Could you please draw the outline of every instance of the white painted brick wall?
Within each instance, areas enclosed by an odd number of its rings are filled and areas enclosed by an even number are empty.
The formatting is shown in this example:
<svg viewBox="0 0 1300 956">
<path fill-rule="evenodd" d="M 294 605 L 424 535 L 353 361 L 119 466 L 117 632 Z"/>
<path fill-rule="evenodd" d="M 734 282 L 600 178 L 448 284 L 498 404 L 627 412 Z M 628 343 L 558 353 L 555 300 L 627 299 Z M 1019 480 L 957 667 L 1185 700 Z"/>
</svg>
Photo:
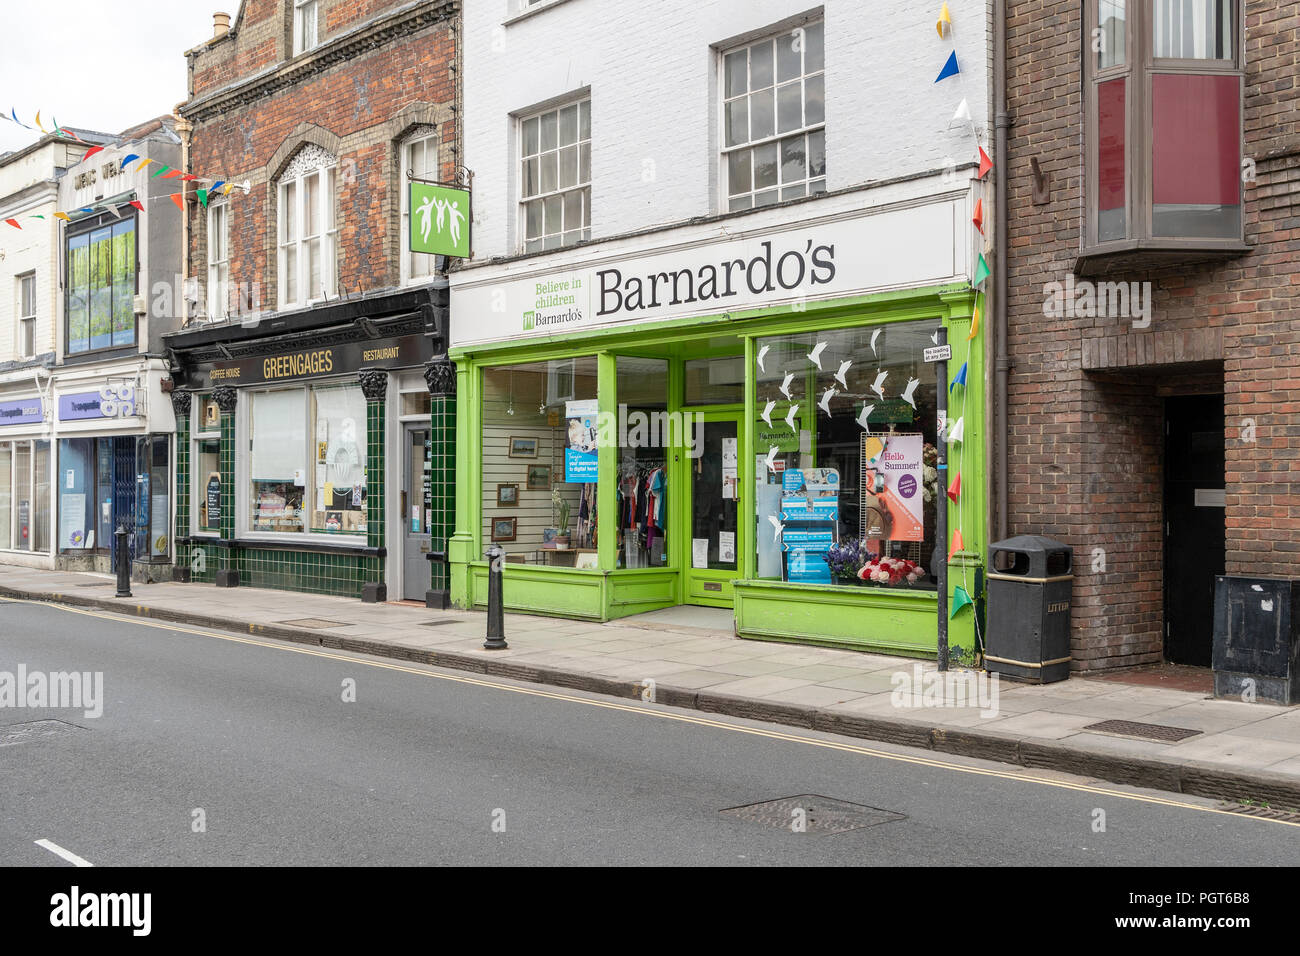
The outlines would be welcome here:
<svg viewBox="0 0 1300 956">
<path fill-rule="evenodd" d="M 57 351 L 56 330 L 61 311 L 61 298 L 58 286 L 58 222 L 52 215 L 56 208 L 56 187 L 53 183 L 57 168 L 67 163 L 66 146 L 50 144 L 27 155 L 0 164 L 0 278 L 0 362 L 18 361 L 17 324 L 20 304 L 17 277 L 34 271 L 36 280 L 36 355 Z M 16 218 L 22 227 L 20 231 L 2 221 L 8 218 Z M 45 220 L 29 219 L 34 215 L 45 215 Z"/>
<path fill-rule="evenodd" d="M 522 0 L 477 0 L 466 5 L 464 43 L 465 162 L 475 171 L 476 260 L 518 253 L 517 148 L 513 116 L 590 86 L 592 105 L 592 232 L 595 239 L 721 212 L 717 197 L 718 135 L 717 48 L 737 38 L 748 39 L 801 14 L 822 8 L 826 25 L 826 109 L 828 189 L 833 190 L 943 167 L 947 158 L 961 164 L 976 157 L 970 127 L 948 126 L 958 102 L 965 95 L 981 135 L 988 128 L 988 0 L 950 0 L 955 39 L 940 39 L 934 27 L 939 4 L 916 0 L 827 0 L 821 8 L 793 0 L 558 0 L 513 23 Z M 963 73 L 938 85 L 934 81 L 955 42 Z M 816 216 L 818 202 L 796 207 L 799 218 Z M 653 161 L 654 179 L 643 181 L 647 160 Z"/>
</svg>

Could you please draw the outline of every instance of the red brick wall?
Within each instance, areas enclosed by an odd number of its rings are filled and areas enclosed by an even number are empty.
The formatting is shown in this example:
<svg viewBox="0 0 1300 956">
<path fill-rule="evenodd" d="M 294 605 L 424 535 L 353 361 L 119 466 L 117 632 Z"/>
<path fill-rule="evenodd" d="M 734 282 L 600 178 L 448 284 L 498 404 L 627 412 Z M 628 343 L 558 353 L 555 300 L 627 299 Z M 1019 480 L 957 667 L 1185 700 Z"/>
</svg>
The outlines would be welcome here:
<svg viewBox="0 0 1300 956">
<path fill-rule="evenodd" d="M 400 279 L 399 238 L 400 197 L 404 182 L 397 158 L 397 141 L 415 123 L 436 125 L 440 135 L 443 178 L 451 179 L 456 138 L 452 64 L 455 47 L 454 19 L 446 18 L 321 69 L 307 72 L 293 85 L 222 110 L 212 118 L 195 118 L 190 166 L 198 175 L 254 184 L 247 197 L 237 190 L 230 197 L 230 282 L 260 284 L 262 308 L 275 308 L 276 179 L 299 145 L 310 140 L 336 154 L 338 161 L 336 272 L 341 292 L 396 286 Z M 245 79 L 265 66 L 262 50 L 274 42 L 264 31 L 278 22 L 288 0 L 249 2 L 238 38 L 213 44 L 194 64 L 195 73 Z M 191 206 L 191 274 L 206 280 L 206 213 L 195 204 Z M 350 6 L 364 8 L 368 21 L 379 8 L 392 9 L 405 5 L 395 0 L 371 0 Z M 325 2 L 321 24 L 334 12 L 350 5 Z M 335 31 L 336 17 L 317 51 L 325 51 Z"/>
<path fill-rule="evenodd" d="M 1008 184 L 1009 350 L 1013 364 L 1009 393 L 1010 531 L 1057 536 L 1076 548 L 1074 651 L 1076 670 L 1160 660 L 1163 641 L 1162 396 L 1223 387 L 1227 420 L 1227 573 L 1300 577 L 1300 499 L 1294 475 L 1300 448 L 1300 307 L 1300 109 L 1295 77 L 1300 73 L 1300 4 L 1246 0 L 1245 156 L 1256 160 L 1257 180 L 1246 188 L 1244 213 L 1251 254 L 1230 260 L 1121 270 L 1107 279 L 1154 283 L 1151 328 L 1133 329 L 1128 319 L 1045 317 L 1044 284 L 1064 280 L 1081 248 L 1084 201 L 1081 0 L 1008 0 L 1009 112 L 1014 119 L 1005 166 Z M 1031 157 L 1050 175 L 1050 203 L 1031 204 Z M 1256 442 L 1240 440 L 1243 420 L 1255 420 Z M 1097 548 L 1105 550 L 1105 571 L 1092 571 Z"/>
</svg>

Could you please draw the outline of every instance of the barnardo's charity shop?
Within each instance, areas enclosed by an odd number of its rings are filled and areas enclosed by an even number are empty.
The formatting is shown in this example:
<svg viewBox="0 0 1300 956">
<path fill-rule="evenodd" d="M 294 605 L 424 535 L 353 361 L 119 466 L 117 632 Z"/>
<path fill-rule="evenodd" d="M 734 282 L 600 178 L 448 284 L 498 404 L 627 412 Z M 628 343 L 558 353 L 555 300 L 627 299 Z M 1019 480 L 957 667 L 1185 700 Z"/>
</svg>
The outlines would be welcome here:
<svg viewBox="0 0 1300 956">
<path fill-rule="evenodd" d="M 451 352 L 458 374 L 457 526 L 451 547 L 453 601 L 462 607 L 486 604 L 489 547 L 504 549 L 504 604 L 521 611 L 603 621 L 680 604 L 734 608 L 735 631 L 742 637 L 868 647 L 898 653 L 933 654 L 937 629 L 932 554 L 951 552 L 950 583 L 975 597 L 984 544 L 984 336 L 977 331 L 976 250 L 970 241 L 973 198 L 963 189 L 932 197 L 901 189 L 851 190 L 797 206 L 726 216 L 538 254 L 468 265 L 451 274 Z M 940 386 L 925 356 L 944 327 L 952 344 L 951 387 Z M 950 481 L 937 481 L 938 391 L 946 398 Z M 974 609 L 953 617 L 951 644 L 973 648 Z M 936 541 L 936 508 L 946 506 L 951 540 Z"/>
</svg>

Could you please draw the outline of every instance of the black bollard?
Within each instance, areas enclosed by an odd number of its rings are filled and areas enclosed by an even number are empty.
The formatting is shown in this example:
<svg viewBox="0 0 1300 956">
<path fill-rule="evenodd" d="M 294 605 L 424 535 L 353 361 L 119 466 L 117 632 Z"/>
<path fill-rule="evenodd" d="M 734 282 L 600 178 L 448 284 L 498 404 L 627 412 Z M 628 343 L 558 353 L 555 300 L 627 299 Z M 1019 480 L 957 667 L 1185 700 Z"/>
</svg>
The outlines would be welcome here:
<svg viewBox="0 0 1300 956">
<path fill-rule="evenodd" d="M 116 543 L 115 555 L 117 579 L 117 589 L 115 597 L 120 598 L 133 596 L 130 587 L 130 560 L 128 542 L 129 533 L 124 525 L 120 525 L 115 533 Z"/>
<path fill-rule="evenodd" d="M 505 550 L 494 544 L 485 552 L 489 562 L 489 577 L 487 623 L 487 640 L 483 646 L 488 650 L 509 649 L 504 637 L 503 580 L 503 570 Z"/>
</svg>

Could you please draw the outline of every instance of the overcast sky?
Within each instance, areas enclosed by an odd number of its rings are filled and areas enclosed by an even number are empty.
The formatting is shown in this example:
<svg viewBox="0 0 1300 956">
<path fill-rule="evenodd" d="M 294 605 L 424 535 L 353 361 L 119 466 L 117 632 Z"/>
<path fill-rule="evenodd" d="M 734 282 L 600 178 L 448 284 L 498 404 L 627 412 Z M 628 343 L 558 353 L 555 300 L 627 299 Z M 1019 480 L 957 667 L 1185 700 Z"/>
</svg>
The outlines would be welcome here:
<svg viewBox="0 0 1300 956">
<path fill-rule="evenodd" d="M 169 113 L 186 96 L 186 62 L 183 53 L 212 36 L 212 12 L 222 10 L 236 16 L 239 0 L 3 0 L 4 48 L 0 56 L 0 110 L 6 117 L 13 108 L 23 122 L 33 127 L 37 109 L 47 131 L 55 120 L 66 126 L 116 133 L 161 114 Z M 0 122 L 0 152 L 24 147 L 40 137 L 39 131 L 23 129 L 12 122 Z"/>
</svg>

